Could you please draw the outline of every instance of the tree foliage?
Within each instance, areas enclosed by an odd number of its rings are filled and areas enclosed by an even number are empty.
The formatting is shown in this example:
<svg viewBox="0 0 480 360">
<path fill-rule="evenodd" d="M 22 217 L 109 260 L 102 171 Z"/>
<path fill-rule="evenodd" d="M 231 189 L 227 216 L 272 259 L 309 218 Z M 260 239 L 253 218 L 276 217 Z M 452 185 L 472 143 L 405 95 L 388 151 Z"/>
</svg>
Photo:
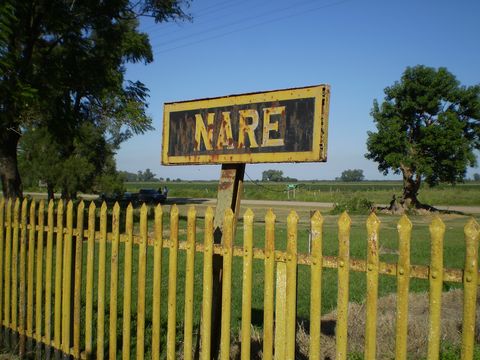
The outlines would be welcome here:
<svg viewBox="0 0 480 360">
<path fill-rule="evenodd" d="M 422 180 L 432 186 L 442 182 L 455 183 L 464 179 L 467 167 L 476 165 L 474 150 L 480 148 L 480 86 L 462 86 L 454 76 L 444 68 L 433 68 L 420 65 L 407 68 L 399 81 L 384 89 L 385 99 L 380 105 L 375 99 L 371 114 L 377 127 L 377 132 L 368 132 L 367 149 L 366 157 L 377 162 L 379 170 L 385 174 L 390 171 L 403 174 L 404 187 L 402 203 L 407 206 L 420 206 L 417 196 Z"/>
<path fill-rule="evenodd" d="M 364 177 L 363 170 L 359 169 L 349 169 L 343 171 L 339 179 L 340 180 L 346 182 L 356 182 L 363 181 Z"/>
<path fill-rule="evenodd" d="M 21 184 L 17 166 L 17 146 L 21 136 L 29 131 L 48 133 L 54 144 L 55 152 L 66 172 L 85 164 L 74 164 L 78 150 L 87 135 L 93 138 L 101 137 L 109 145 L 104 147 L 108 153 L 116 150 L 121 142 L 133 135 L 152 129 L 150 117 L 146 113 L 148 90 L 141 82 L 125 79 L 125 64 L 139 62 L 149 63 L 154 59 L 147 34 L 139 31 L 139 17 L 144 16 L 152 17 L 158 22 L 187 17 L 183 10 L 190 0 L 90 1 L 64 1 L 4 0 L 0 5 L 0 171 L 4 195 L 11 196 L 21 195 Z M 65 179 L 62 191 L 70 192 L 77 187 L 73 184 L 67 184 Z M 92 164 L 96 170 L 99 164 Z M 109 156 L 99 156 L 105 160 Z"/>
</svg>

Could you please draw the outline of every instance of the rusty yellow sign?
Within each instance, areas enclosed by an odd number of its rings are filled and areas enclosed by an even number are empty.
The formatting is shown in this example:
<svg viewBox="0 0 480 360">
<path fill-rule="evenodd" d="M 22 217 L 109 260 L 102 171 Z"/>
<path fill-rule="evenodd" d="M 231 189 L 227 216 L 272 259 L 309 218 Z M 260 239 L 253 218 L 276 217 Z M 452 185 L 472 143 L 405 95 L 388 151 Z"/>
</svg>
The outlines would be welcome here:
<svg viewBox="0 0 480 360">
<path fill-rule="evenodd" d="M 164 165 L 199 164 L 253 163 L 272 162 L 307 162 L 326 161 L 329 100 L 330 89 L 327 84 L 307 87 L 237 95 L 215 98 L 166 103 L 164 107 L 164 115 L 162 161 Z"/>
</svg>

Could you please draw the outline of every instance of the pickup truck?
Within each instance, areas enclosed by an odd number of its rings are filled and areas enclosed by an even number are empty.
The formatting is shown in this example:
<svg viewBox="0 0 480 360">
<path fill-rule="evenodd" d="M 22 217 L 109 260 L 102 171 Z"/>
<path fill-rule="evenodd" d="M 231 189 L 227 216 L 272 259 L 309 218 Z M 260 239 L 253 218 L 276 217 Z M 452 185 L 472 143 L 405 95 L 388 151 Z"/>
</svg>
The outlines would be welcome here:
<svg viewBox="0 0 480 360">
<path fill-rule="evenodd" d="M 153 189 L 140 189 L 138 194 L 137 201 L 140 203 L 164 203 L 166 199 L 166 196 L 162 193 L 157 190 Z"/>
</svg>

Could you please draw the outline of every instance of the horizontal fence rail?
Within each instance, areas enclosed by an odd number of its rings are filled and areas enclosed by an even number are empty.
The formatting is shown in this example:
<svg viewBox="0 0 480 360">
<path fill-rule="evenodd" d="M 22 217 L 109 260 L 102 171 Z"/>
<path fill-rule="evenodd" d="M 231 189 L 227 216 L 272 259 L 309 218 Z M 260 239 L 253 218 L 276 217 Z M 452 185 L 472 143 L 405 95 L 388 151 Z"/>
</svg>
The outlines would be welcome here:
<svg viewBox="0 0 480 360">
<path fill-rule="evenodd" d="M 396 277 L 395 354 L 397 359 L 407 359 L 409 293 L 410 279 L 423 279 L 429 282 L 428 359 L 437 359 L 440 353 L 442 289 L 446 282 L 461 283 L 463 287 L 463 313 L 461 351 L 462 359 L 474 359 L 477 295 L 480 278 L 478 271 L 478 247 L 480 227 L 472 217 L 464 227 L 465 249 L 464 269 L 447 269 L 443 263 L 445 224 L 437 216 L 430 225 L 431 265 L 415 265 L 410 262 L 412 224 L 406 215 L 398 221 L 398 261 L 394 263 L 380 261 L 380 221 L 373 212 L 367 219 L 367 250 L 365 259 L 357 259 L 350 256 L 351 219 L 346 212 L 338 218 L 338 256 L 323 255 L 324 219 L 317 210 L 310 219 L 310 245 L 307 253 L 298 252 L 299 217 L 293 210 L 287 217 L 285 250 L 277 249 L 276 216 L 272 210 L 267 211 L 263 224 L 264 244 L 262 248 L 254 246 L 255 214 L 249 209 L 244 213 L 241 234 L 231 209 L 224 214 L 222 244 L 214 244 L 214 211 L 209 207 L 202 215 L 202 227 L 198 226 L 199 215 L 194 207 L 188 209 L 185 229 L 181 228 L 182 219 L 176 205 L 171 206 L 167 227 L 162 205 L 151 210 L 144 204 L 137 213 L 131 205 L 122 210 L 117 203 L 110 210 L 104 202 L 99 209 L 93 202 L 86 208 L 83 202 L 74 203 L 0 199 L 0 344 L 24 356 L 30 353 L 42 358 L 63 354 L 79 359 L 108 359 L 212 358 L 211 343 L 214 287 L 213 264 L 216 258 L 222 262 L 220 359 L 232 357 L 232 341 L 237 337 L 232 328 L 232 298 L 237 288 L 241 289 L 239 337 L 241 359 L 250 359 L 252 352 L 252 293 L 261 292 L 263 301 L 261 334 L 263 359 L 292 359 L 296 357 L 298 267 L 309 266 L 310 283 L 309 300 L 309 359 L 321 359 L 322 288 L 331 285 L 323 282 L 325 269 L 336 269 L 337 277 L 336 344 L 335 359 L 347 359 L 348 349 L 349 286 L 352 272 L 365 272 L 366 281 L 364 358 L 373 360 L 379 356 L 377 330 L 379 282 L 381 276 Z M 263 289 L 254 288 L 254 280 L 262 276 Z M 240 277 L 233 272 L 238 259 L 241 269 Z M 243 237 L 243 244 L 239 246 L 237 237 Z"/>
</svg>

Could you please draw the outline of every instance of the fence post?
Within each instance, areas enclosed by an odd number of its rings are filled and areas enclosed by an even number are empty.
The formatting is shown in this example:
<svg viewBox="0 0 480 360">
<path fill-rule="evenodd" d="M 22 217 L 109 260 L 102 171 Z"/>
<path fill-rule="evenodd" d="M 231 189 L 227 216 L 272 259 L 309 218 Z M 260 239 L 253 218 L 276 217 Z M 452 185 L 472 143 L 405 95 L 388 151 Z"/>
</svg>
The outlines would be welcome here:
<svg viewBox="0 0 480 360">
<path fill-rule="evenodd" d="M 295 211 L 291 211 L 287 219 L 287 246 L 286 277 L 286 296 L 287 294 L 286 303 L 286 359 L 294 359 L 295 357 L 296 316 L 297 277 L 297 229 L 299 217 Z"/>
<path fill-rule="evenodd" d="M 77 224 L 76 226 L 77 232 L 74 244 L 75 244 L 75 250 L 73 270 L 74 270 L 73 309 L 73 321 L 71 324 L 71 328 L 73 328 L 73 357 L 79 360 L 81 355 L 80 350 L 80 326 L 77 325 L 81 323 L 81 301 L 82 279 L 82 262 L 84 227 L 84 203 L 82 200 L 77 207 Z"/>
</svg>

